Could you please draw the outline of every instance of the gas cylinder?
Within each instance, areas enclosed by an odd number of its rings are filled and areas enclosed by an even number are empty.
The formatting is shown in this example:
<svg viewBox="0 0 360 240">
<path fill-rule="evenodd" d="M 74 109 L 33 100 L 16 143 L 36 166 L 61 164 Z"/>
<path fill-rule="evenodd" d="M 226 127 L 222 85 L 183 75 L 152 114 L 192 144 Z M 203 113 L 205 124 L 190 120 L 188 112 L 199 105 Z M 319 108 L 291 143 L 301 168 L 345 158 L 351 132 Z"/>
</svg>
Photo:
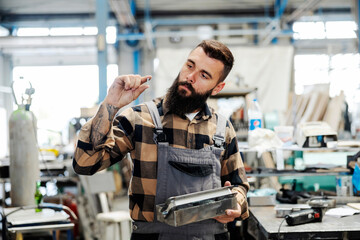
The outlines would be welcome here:
<svg viewBox="0 0 360 240">
<path fill-rule="evenodd" d="M 9 124 L 10 162 L 10 172 L 11 190 L 10 194 L 12 207 L 19 206 L 34 205 L 35 203 L 34 197 L 36 186 L 36 181 L 40 178 L 39 161 L 39 157 L 36 132 L 37 132 L 37 123 L 35 115 L 30 111 L 28 105 L 18 105 L 18 109 L 13 112 L 10 117 Z"/>
</svg>

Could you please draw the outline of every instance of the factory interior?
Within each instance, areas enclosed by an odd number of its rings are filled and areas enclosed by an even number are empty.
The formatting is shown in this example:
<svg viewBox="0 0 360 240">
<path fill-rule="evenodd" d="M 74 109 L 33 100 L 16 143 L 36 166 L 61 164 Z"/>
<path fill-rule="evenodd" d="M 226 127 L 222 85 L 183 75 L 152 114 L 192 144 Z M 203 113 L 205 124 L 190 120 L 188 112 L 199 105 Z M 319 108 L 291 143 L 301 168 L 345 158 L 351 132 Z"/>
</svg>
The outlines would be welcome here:
<svg viewBox="0 0 360 240">
<path fill-rule="evenodd" d="M 290 239 L 360 239 L 360 0 L 76 0 L 0 0 L 0 167 L 1 239 L 74 240 L 170 239 L 161 232 L 155 232 L 159 238 L 135 238 L 134 236 L 154 236 L 139 234 L 138 222 L 155 222 L 167 229 L 175 229 L 171 239 L 221 239 L 237 240 Z M 187 192 L 171 196 L 151 209 L 152 218 L 132 205 L 135 198 L 135 180 L 138 181 L 139 156 L 134 153 L 135 146 L 144 150 L 141 155 L 157 156 L 157 179 L 146 179 L 147 173 L 141 172 L 142 202 L 149 196 L 157 199 L 148 182 L 160 183 L 160 158 L 156 124 L 142 119 L 142 124 L 118 117 L 132 109 L 134 113 L 149 119 L 150 114 L 135 106 L 165 96 L 176 78 L 181 81 L 181 72 L 201 42 L 215 40 L 227 46 L 235 60 L 221 92 L 209 95 L 206 104 L 218 114 L 226 118 L 226 133 L 230 131 L 236 141 L 225 143 L 225 155 L 229 155 L 228 146 L 234 144 L 239 161 L 226 165 L 226 169 L 233 167 L 244 176 L 239 187 L 237 183 Z M 98 150 L 99 146 L 85 140 L 85 132 L 94 124 L 110 94 L 110 86 L 123 76 L 139 77 L 147 89 L 127 105 L 116 106 L 114 126 L 117 130 L 101 137 L 121 149 L 121 159 L 107 146 L 103 147 L 111 159 L 107 162 L 99 157 L 87 160 L 98 162 L 83 166 L 85 155 Z M 128 136 L 126 124 L 145 135 L 147 125 L 152 124 L 154 135 L 140 144 Z M 214 219 L 228 213 L 227 209 L 244 209 L 248 211 L 223 224 Z M 194 229 L 195 233 L 197 226 L 208 226 L 203 236 L 178 235 L 180 229 Z M 226 238 L 218 238 L 211 228 L 209 222 L 226 227 Z M 195 129 L 173 134 L 193 135 L 200 138 Z M 182 185 L 183 179 L 168 179 L 168 184 Z M 122 155 L 125 144 L 135 145 L 133 149 Z M 239 206 L 239 199 L 239 188 L 246 190 Z M 113 141 L 117 131 L 124 135 L 121 140 Z M 198 122 L 200 118 L 186 119 L 185 114 L 183 121 Z M 215 135 L 209 141 L 217 147 Z M 206 53 L 205 58 L 220 62 Z M 84 154 L 74 155 L 82 147 Z M 198 61 L 196 67 L 208 62 Z M 90 175 L 80 173 L 86 168 Z M 221 179 L 225 170 L 222 164 Z M 144 167 L 151 160 L 144 160 Z"/>
</svg>

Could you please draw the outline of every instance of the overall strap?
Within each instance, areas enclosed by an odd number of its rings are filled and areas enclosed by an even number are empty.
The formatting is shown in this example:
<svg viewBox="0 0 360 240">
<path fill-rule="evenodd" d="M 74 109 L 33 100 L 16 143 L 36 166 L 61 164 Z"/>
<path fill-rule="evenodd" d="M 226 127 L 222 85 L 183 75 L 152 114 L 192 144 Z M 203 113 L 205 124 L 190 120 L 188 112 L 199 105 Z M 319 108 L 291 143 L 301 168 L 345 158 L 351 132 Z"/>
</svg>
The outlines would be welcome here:
<svg viewBox="0 0 360 240">
<path fill-rule="evenodd" d="M 213 137 L 214 145 L 219 148 L 223 148 L 224 143 L 225 141 L 225 137 L 226 125 L 227 121 L 225 117 L 222 115 L 218 113 L 217 114 L 218 117 L 217 122 L 217 126 L 215 135 Z"/>
<path fill-rule="evenodd" d="M 155 126 L 155 132 L 154 141 L 157 143 L 162 142 L 166 142 L 166 136 L 163 131 L 163 127 L 162 125 L 160 116 L 157 108 L 154 102 L 152 101 L 147 101 L 149 102 L 145 102 L 145 104 L 148 108 L 154 124 Z"/>
</svg>

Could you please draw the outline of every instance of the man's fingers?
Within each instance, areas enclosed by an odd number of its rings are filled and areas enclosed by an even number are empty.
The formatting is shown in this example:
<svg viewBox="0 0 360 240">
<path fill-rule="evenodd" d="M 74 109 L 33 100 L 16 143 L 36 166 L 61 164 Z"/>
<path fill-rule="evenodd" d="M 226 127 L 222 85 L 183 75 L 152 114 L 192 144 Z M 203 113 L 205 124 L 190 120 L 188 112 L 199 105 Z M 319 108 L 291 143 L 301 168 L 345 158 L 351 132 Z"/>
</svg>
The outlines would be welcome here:
<svg viewBox="0 0 360 240">
<path fill-rule="evenodd" d="M 126 90 L 130 90 L 131 88 L 131 82 L 132 82 L 128 76 L 124 76 L 123 78 L 124 88 Z"/>
<path fill-rule="evenodd" d="M 237 218 L 240 217 L 241 213 L 239 210 L 226 210 L 226 215 L 233 218 Z"/>
<path fill-rule="evenodd" d="M 231 186 L 231 185 L 230 181 L 226 181 L 224 185 L 225 186 Z"/>
<path fill-rule="evenodd" d="M 133 100 L 134 98 L 134 100 L 138 98 L 140 94 L 146 90 L 146 89 L 150 87 L 147 85 L 140 85 L 134 92 Z"/>
<path fill-rule="evenodd" d="M 220 215 L 222 216 L 215 217 L 214 219 L 222 223 L 226 223 L 234 221 L 235 218 L 233 218 L 229 216 L 225 215 Z"/>
<path fill-rule="evenodd" d="M 237 209 L 228 209 L 226 210 L 224 215 L 218 216 L 214 218 L 216 220 L 222 223 L 227 223 L 235 220 L 235 218 L 237 218 L 241 216 L 241 212 L 239 204 L 237 204 Z"/>
<path fill-rule="evenodd" d="M 135 75 L 134 80 L 131 82 L 133 83 L 131 87 L 132 87 L 133 90 L 135 90 L 141 86 L 145 83 L 146 83 L 149 78 L 150 81 L 151 77 L 150 75 L 148 76 L 141 77 L 140 75 Z"/>
<path fill-rule="evenodd" d="M 141 84 L 142 84 L 148 81 L 149 80 L 151 80 L 152 76 L 150 75 L 145 75 L 147 76 L 142 76 L 141 79 Z"/>
<path fill-rule="evenodd" d="M 123 75 L 116 77 L 116 78 L 113 84 L 120 84 L 120 86 L 122 86 L 124 90 L 128 91 L 129 90 L 134 90 L 138 88 L 141 85 L 145 83 L 149 80 L 151 80 L 152 76 L 150 75 L 143 76 L 137 75 Z"/>
</svg>

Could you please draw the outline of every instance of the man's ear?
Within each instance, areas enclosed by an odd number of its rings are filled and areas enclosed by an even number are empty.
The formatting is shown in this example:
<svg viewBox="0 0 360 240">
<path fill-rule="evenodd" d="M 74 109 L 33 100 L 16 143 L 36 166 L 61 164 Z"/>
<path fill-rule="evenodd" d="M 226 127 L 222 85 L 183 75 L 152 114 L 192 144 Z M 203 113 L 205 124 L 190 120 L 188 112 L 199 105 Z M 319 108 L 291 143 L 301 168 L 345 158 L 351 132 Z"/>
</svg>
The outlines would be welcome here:
<svg viewBox="0 0 360 240">
<path fill-rule="evenodd" d="M 225 86 L 225 82 L 221 82 L 217 84 L 217 85 L 213 90 L 211 94 L 213 96 L 220 92 L 224 87 Z"/>
</svg>

